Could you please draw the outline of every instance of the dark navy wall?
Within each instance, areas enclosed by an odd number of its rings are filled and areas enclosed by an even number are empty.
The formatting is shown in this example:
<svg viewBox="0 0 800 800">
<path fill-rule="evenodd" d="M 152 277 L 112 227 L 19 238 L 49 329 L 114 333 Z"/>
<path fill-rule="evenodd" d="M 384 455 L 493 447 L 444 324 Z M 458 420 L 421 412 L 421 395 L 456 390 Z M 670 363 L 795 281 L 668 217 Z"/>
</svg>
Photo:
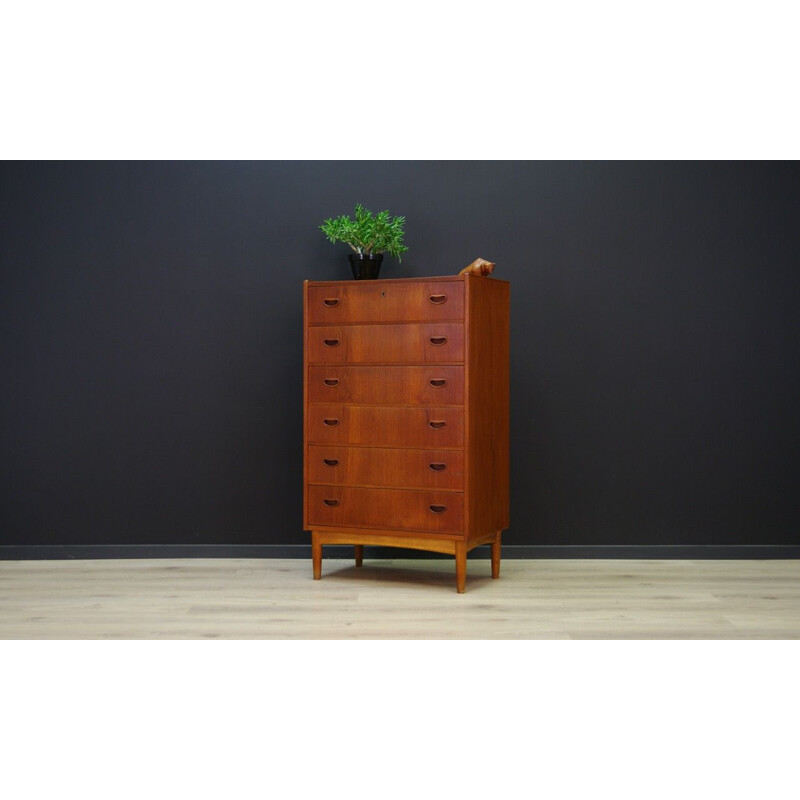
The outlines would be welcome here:
<svg viewBox="0 0 800 800">
<path fill-rule="evenodd" d="M 0 545 L 307 543 L 301 528 L 301 280 L 348 278 L 347 247 L 328 243 L 316 228 L 324 217 L 352 211 L 355 202 L 406 216 L 408 252 L 401 263 L 385 259 L 384 277 L 453 274 L 478 256 L 497 262 L 497 275 L 512 282 L 512 525 L 507 544 L 797 544 L 800 540 L 800 232 L 800 166 L 782 162 L 494 162 L 4 162 L 0 171 Z"/>
</svg>

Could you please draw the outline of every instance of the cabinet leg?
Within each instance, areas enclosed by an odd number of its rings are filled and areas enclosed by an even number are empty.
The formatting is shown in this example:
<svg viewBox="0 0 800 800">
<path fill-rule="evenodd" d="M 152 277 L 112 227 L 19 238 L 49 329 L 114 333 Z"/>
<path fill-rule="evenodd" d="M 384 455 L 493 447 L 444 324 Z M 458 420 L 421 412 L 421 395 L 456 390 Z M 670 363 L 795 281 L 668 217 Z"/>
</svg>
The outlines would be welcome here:
<svg viewBox="0 0 800 800">
<path fill-rule="evenodd" d="M 500 571 L 501 549 L 501 532 L 497 531 L 495 540 L 491 545 L 491 570 L 492 578 L 499 578 Z"/>
<path fill-rule="evenodd" d="M 362 567 L 363 561 L 363 545 L 355 545 L 355 563 L 356 567 Z"/>
<path fill-rule="evenodd" d="M 456 582 L 458 593 L 464 593 L 466 581 L 466 561 L 467 551 L 465 542 L 455 542 L 455 549 Z"/>
<path fill-rule="evenodd" d="M 313 576 L 314 580 L 318 580 L 321 578 L 322 554 L 322 545 L 319 534 L 318 532 L 312 531 L 312 550 Z"/>
</svg>

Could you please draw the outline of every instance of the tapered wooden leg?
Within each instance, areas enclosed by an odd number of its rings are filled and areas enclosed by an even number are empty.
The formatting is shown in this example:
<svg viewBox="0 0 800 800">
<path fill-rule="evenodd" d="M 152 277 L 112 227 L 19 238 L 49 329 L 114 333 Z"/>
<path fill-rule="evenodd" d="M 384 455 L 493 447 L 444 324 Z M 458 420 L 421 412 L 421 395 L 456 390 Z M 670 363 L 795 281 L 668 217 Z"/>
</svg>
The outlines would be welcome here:
<svg viewBox="0 0 800 800">
<path fill-rule="evenodd" d="M 322 545 L 318 531 L 312 531 L 312 550 L 313 576 L 314 580 L 319 580 L 321 577 L 322 555 Z"/>
<path fill-rule="evenodd" d="M 356 567 L 362 567 L 363 561 L 363 545 L 355 545 L 355 563 Z"/>
<path fill-rule="evenodd" d="M 491 570 L 492 578 L 499 578 L 500 571 L 501 549 L 501 532 L 497 531 L 495 540 L 491 546 Z"/>
<path fill-rule="evenodd" d="M 466 581 L 466 561 L 467 551 L 465 542 L 455 542 L 456 585 L 457 584 L 457 593 L 464 593 Z"/>
</svg>

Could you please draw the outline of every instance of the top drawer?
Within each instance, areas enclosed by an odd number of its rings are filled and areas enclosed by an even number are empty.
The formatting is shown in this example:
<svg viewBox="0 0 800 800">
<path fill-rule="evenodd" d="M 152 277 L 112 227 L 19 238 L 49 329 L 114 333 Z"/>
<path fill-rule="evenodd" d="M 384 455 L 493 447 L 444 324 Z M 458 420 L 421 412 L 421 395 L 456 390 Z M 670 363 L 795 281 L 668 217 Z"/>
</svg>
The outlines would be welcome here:
<svg viewBox="0 0 800 800">
<path fill-rule="evenodd" d="M 326 325 L 348 323 L 399 322 L 418 322 L 460 320 L 464 319 L 464 280 L 449 281 L 413 282 L 406 283 L 387 281 L 364 281 L 308 287 L 307 306 L 307 320 L 310 325 Z"/>
</svg>

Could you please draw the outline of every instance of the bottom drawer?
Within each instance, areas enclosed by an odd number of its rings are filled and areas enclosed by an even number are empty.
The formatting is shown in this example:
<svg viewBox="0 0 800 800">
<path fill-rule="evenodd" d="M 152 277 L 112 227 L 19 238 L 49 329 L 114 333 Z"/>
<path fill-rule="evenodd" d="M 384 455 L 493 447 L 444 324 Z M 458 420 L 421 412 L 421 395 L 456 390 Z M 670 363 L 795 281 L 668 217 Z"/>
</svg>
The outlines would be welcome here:
<svg viewBox="0 0 800 800">
<path fill-rule="evenodd" d="M 309 485 L 307 496 L 307 516 L 308 526 L 354 527 L 461 533 L 464 527 L 464 511 L 463 494 L 458 492 L 402 490 Z"/>
</svg>

